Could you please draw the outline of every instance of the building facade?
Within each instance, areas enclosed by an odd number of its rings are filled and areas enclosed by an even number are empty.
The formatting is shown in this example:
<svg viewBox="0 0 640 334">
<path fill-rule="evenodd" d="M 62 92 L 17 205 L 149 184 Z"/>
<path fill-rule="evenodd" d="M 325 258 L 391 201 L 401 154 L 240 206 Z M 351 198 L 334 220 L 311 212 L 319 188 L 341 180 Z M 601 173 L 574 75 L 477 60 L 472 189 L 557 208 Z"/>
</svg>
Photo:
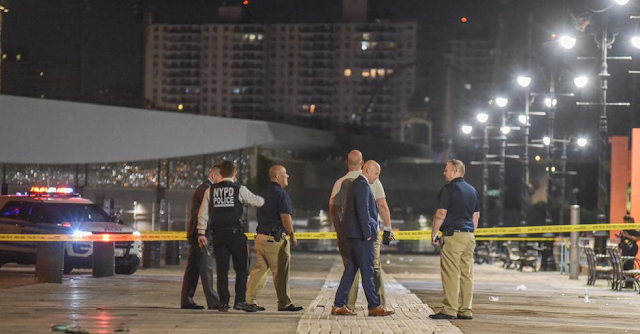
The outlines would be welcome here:
<svg viewBox="0 0 640 334">
<path fill-rule="evenodd" d="M 162 110 L 170 110 L 218 116 L 308 123 L 318 121 L 334 124 L 352 124 L 382 130 L 385 137 L 398 138 L 401 121 L 407 117 L 407 108 L 415 86 L 416 26 L 415 22 L 394 22 L 379 21 L 323 24 L 219 24 L 194 25 L 148 24 L 146 36 L 145 95 L 147 107 Z"/>
</svg>

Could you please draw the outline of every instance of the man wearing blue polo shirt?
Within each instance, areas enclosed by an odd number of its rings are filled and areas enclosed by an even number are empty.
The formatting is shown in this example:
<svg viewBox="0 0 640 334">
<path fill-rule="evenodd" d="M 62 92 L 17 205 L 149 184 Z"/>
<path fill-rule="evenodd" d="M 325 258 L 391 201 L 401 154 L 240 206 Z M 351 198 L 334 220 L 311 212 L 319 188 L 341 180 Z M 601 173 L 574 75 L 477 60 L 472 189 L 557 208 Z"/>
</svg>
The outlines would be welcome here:
<svg viewBox="0 0 640 334">
<path fill-rule="evenodd" d="M 432 319 L 461 319 L 472 320 L 473 274 L 473 255 L 476 243 L 474 234 L 477 228 L 479 217 L 479 197 L 477 191 L 464 180 L 465 166 L 462 161 L 453 159 L 447 162 L 444 172 L 444 177 L 448 183 L 440 190 L 438 208 L 434 217 L 432 233 L 431 237 L 435 246 L 439 245 L 440 241 L 436 240 L 438 230 L 442 230 L 441 275 L 444 293 L 443 308 L 440 312 L 429 316 Z M 458 303 L 461 294 L 461 304 Z"/>
<path fill-rule="evenodd" d="M 250 275 L 246 296 L 247 303 L 259 312 L 266 309 L 256 304 L 256 297 L 266 284 L 268 270 L 272 272 L 274 285 L 278 301 L 278 311 L 292 312 L 301 311 L 304 307 L 297 306 L 292 303 L 290 296 L 289 280 L 290 272 L 290 247 L 297 245 L 292 222 L 292 205 L 290 197 L 284 188 L 288 186 L 289 176 L 284 166 L 278 165 L 271 167 L 269 171 L 270 182 L 266 188 L 262 191 L 261 195 L 265 200 L 265 204 L 258 210 L 257 215 L 258 224 L 255 242 L 256 264 Z M 289 240 L 285 239 L 288 234 Z"/>
</svg>

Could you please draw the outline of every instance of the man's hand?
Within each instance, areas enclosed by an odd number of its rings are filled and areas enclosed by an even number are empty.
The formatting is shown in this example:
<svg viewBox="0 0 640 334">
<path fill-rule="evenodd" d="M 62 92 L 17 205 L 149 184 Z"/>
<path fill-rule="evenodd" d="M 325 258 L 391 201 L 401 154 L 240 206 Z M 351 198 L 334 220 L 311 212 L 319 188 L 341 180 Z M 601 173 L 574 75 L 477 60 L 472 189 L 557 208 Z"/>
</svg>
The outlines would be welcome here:
<svg viewBox="0 0 640 334">
<path fill-rule="evenodd" d="M 389 240 L 394 241 L 392 240 L 396 240 L 395 237 L 395 236 L 392 230 L 388 231 L 390 232 L 389 236 Z"/>
<path fill-rule="evenodd" d="M 208 242 L 206 236 L 202 235 L 199 235 L 198 238 L 198 243 L 201 248 L 206 248 L 208 246 Z"/>
<path fill-rule="evenodd" d="M 290 235 L 290 241 L 292 246 L 295 247 L 296 247 L 298 243 L 296 238 L 295 237 L 295 236 L 292 232 Z"/>
<path fill-rule="evenodd" d="M 441 241 L 442 239 L 436 234 L 437 235 L 432 235 L 431 239 L 432 241 L 432 245 L 436 247 L 442 246 L 441 245 Z"/>
<path fill-rule="evenodd" d="M 372 237 L 371 236 L 366 239 L 368 241 L 370 241 Z"/>
</svg>

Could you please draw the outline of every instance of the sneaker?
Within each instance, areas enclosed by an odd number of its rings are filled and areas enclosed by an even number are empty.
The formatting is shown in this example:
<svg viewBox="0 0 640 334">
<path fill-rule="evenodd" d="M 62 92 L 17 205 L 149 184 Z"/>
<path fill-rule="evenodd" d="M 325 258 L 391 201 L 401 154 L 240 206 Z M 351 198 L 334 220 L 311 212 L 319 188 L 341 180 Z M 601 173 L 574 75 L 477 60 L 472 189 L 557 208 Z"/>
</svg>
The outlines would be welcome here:
<svg viewBox="0 0 640 334">
<path fill-rule="evenodd" d="M 235 303 L 233 307 L 236 310 L 241 310 L 247 312 L 257 312 L 258 310 L 258 309 L 249 304 L 248 304 L 245 302 L 241 302 L 239 303 Z"/>
<path fill-rule="evenodd" d="M 286 311 L 295 312 L 303 310 L 304 308 L 300 306 L 296 306 L 293 304 L 291 304 L 285 308 L 278 308 L 278 311 Z"/>
</svg>

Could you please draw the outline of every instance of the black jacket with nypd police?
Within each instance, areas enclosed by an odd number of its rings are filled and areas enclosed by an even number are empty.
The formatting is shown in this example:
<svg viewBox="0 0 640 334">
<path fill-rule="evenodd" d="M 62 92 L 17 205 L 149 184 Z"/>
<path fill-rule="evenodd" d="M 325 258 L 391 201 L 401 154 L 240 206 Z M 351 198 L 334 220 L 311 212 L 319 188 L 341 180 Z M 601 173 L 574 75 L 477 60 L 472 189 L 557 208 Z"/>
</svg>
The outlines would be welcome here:
<svg viewBox="0 0 640 334">
<path fill-rule="evenodd" d="M 244 206 L 249 205 L 257 207 L 261 207 L 264 203 L 264 199 L 260 196 L 254 194 L 244 186 L 236 184 L 231 178 L 225 178 L 221 182 L 214 184 L 205 192 L 199 212 L 198 223 L 198 234 L 203 235 L 208 231 L 213 232 L 218 229 L 231 230 L 242 226 L 242 218 L 244 211 Z"/>
</svg>

